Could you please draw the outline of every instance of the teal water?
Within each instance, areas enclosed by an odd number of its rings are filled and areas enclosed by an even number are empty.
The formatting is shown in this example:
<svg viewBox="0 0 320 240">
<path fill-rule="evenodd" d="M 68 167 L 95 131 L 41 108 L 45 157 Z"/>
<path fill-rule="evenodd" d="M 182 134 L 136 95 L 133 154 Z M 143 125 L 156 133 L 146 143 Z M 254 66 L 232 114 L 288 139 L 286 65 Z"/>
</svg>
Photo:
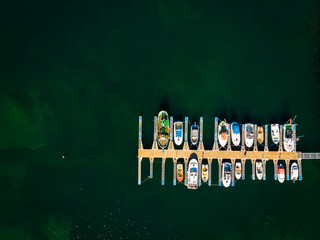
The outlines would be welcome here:
<svg viewBox="0 0 320 240">
<path fill-rule="evenodd" d="M 204 116 L 204 140 L 206 149 L 213 145 L 213 121 L 215 116 L 244 123 L 248 121 L 259 124 L 282 122 L 297 115 L 297 135 L 303 135 L 297 149 L 304 152 L 320 152 L 318 137 L 320 113 L 318 63 L 319 29 L 319 3 L 315 1 L 151 1 L 121 2 L 93 1 L 89 3 L 76 1 L 61 2 L 43 1 L 21 2 L 3 1 L 1 9 L 0 73 L 0 240 L 62 239 L 255 239 L 318 239 L 320 235 L 318 216 L 320 212 L 319 201 L 320 165 L 316 160 L 303 161 L 303 182 L 280 184 L 272 180 L 273 165 L 269 162 L 267 166 L 267 181 L 250 181 L 251 164 L 246 165 L 246 180 L 238 182 L 234 188 L 224 188 L 203 186 L 196 191 L 189 191 L 182 185 L 172 186 L 172 160 L 166 162 L 166 186 L 161 186 L 161 164 L 158 158 L 154 165 L 154 180 L 148 180 L 141 186 L 137 185 L 138 116 L 143 115 L 143 138 L 144 148 L 152 145 L 153 117 L 164 107 L 176 120 L 188 115 L 191 122 Z M 143 160 L 142 178 L 147 180 L 149 167 L 148 160 Z M 217 165 L 213 164 L 213 180 L 217 182 Z"/>
</svg>

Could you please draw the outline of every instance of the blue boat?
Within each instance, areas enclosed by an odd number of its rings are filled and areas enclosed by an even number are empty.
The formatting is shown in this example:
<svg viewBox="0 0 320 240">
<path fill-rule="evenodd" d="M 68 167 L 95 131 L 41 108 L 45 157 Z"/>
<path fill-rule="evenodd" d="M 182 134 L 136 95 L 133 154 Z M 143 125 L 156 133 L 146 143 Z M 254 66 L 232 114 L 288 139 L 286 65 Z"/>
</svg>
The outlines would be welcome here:
<svg viewBox="0 0 320 240">
<path fill-rule="evenodd" d="M 240 141 L 241 137 L 240 132 L 240 127 L 238 123 L 236 122 L 232 122 L 231 127 L 231 136 L 233 145 L 238 146 L 240 145 Z"/>
</svg>

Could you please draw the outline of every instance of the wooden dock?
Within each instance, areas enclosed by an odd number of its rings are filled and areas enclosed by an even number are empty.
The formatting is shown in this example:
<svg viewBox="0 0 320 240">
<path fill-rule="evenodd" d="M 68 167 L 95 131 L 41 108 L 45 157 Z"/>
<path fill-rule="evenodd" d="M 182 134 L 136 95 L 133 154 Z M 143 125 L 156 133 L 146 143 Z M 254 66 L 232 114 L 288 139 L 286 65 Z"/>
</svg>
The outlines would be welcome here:
<svg viewBox="0 0 320 240">
<path fill-rule="evenodd" d="M 170 116 L 170 140 L 167 149 L 158 149 L 158 145 L 156 140 L 157 136 L 157 117 L 154 117 L 154 137 L 152 147 L 151 149 L 144 149 L 142 141 L 142 115 L 139 118 L 139 131 L 138 154 L 138 185 L 141 185 L 141 161 L 145 158 L 149 158 L 150 162 L 150 173 L 149 177 L 153 179 L 153 166 L 154 158 L 158 158 L 162 159 L 162 166 L 161 181 L 163 186 L 165 183 L 165 163 L 168 158 L 172 159 L 173 163 L 173 184 L 176 185 L 176 165 L 178 159 L 183 159 L 185 172 L 183 176 L 187 176 L 187 171 L 188 159 L 192 153 L 196 153 L 198 157 L 199 167 L 199 187 L 201 184 L 201 165 L 203 159 L 207 159 L 209 167 L 208 171 L 209 175 L 208 185 L 211 186 L 211 170 L 212 160 L 217 160 L 219 168 L 219 186 L 221 186 L 221 166 L 224 159 L 228 159 L 231 160 L 232 168 L 232 186 L 234 186 L 234 171 L 235 161 L 237 160 L 241 161 L 242 167 L 242 180 L 245 180 L 245 165 L 246 161 L 251 161 L 252 165 L 252 179 L 255 180 L 255 164 L 256 160 L 261 160 L 263 165 L 263 180 L 266 180 L 266 163 L 268 160 L 272 160 L 274 164 L 274 179 L 277 180 L 277 166 L 279 160 L 285 160 L 286 166 L 286 179 L 289 180 L 289 173 L 290 161 L 297 161 L 299 169 L 299 180 L 302 181 L 302 169 L 301 160 L 304 156 L 302 152 L 295 152 L 296 146 L 294 146 L 294 152 L 284 152 L 282 146 L 282 125 L 280 125 L 280 138 L 278 151 L 269 151 L 268 146 L 268 125 L 265 126 L 265 146 L 263 151 L 258 151 L 257 142 L 257 135 L 256 131 L 257 127 L 255 124 L 255 136 L 253 150 L 246 150 L 244 140 L 244 127 L 242 127 L 242 137 L 241 150 L 233 151 L 231 145 L 230 136 L 228 139 L 227 148 L 224 150 L 219 149 L 218 140 L 218 118 L 215 118 L 214 144 L 213 145 L 212 150 L 205 150 L 203 143 L 203 117 L 200 118 L 200 132 L 198 148 L 194 150 L 189 149 L 188 140 L 188 117 L 185 117 L 185 123 L 184 142 L 181 149 L 175 149 L 173 142 L 173 118 Z M 296 128 L 294 124 L 293 131 L 293 138 L 296 139 Z M 185 177 L 185 184 L 187 183 L 187 179 Z M 230 132 L 230 123 L 229 125 L 229 134 Z"/>
</svg>

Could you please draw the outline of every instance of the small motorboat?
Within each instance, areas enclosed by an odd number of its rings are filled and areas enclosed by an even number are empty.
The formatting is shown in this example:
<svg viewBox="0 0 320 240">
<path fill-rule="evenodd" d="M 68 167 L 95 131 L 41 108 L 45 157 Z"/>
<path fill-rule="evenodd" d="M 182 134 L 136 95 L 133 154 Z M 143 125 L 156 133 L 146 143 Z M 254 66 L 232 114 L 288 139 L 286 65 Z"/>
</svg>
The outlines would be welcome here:
<svg viewBox="0 0 320 240">
<path fill-rule="evenodd" d="M 180 146 L 182 144 L 183 140 L 183 123 L 179 121 L 178 121 L 174 123 L 174 141 L 177 146 Z"/>
<path fill-rule="evenodd" d="M 246 123 L 248 124 L 245 124 L 245 140 L 246 146 L 250 148 L 251 147 L 252 147 L 254 139 L 254 125 L 250 123 Z"/>
<path fill-rule="evenodd" d="M 294 183 L 297 179 L 298 181 L 299 171 L 297 163 L 293 163 L 291 166 L 291 179 Z"/>
<path fill-rule="evenodd" d="M 157 141 L 160 148 L 163 149 L 167 147 L 169 140 L 170 127 L 169 124 L 169 117 L 167 112 L 165 111 L 160 111 L 158 115 L 158 119 L 157 128 L 158 128 Z"/>
<path fill-rule="evenodd" d="M 292 126 L 294 126 L 290 123 L 291 124 L 286 124 L 284 125 L 283 138 L 283 148 L 288 152 L 292 152 L 294 148 L 294 144 L 293 131 Z M 291 123 L 291 120 L 290 121 Z"/>
<path fill-rule="evenodd" d="M 275 144 L 278 144 L 279 142 L 279 124 L 271 124 L 271 133 L 272 139 Z"/>
<path fill-rule="evenodd" d="M 235 167 L 235 176 L 237 180 L 238 178 L 238 181 L 241 177 L 241 162 L 236 162 Z"/>
<path fill-rule="evenodd" d="M 203 182 L 207 182 L 208 178 L 208 164 L 202 164 L 202 180 Z"/>
<path fill-rule="evenodd" d="M 198 163 L 197 156 L 194 152 L 193 154 L 191 154 L 188 166 L 187 179 L 188 179 L 187 184 L 188 189 L 197 189 L 198 187 Z"/>
<path fill-rule="evenodd" d="M 281 183 L 283 183 L 285 179 L 285 169 L 283 165 L 284 164 L 279 164 L 278 167 L 277 171 L 278 177 L 278 181 Z"/>
<path fill-rule="evenodd" d="M 177 164 L 177 180 L 180 182 L 184 181 L 183 180 L 183 164 L 179 163 L 181 164 Z"/>
<path fill-rule="evenodd" d="M 259 180 L 261 180 L 263 176 L 263 166 L 261 161 L 257 161 L 256 164 L 256 175 Z"/>
<path fill-rule="evenodd" d="M 238 123 L 236 122 L 232 122 L 231 127 L 231 134 L 232 142 L 235 146 L 239 146 L 241 137 L 240 134 L 240 127 Z"/>
<path fill-rule="evenodd" d="M 225 121 L 221 121 L 218 127 L 218 137 L 219 145 L 220 143 L 221 147 L 223 147 L 227 144 L 228 138 L 228 134 L 227 123 Z"/>
<path fill-rule="evenodd" d="M 224 164 L 223 162 L 222 173 L 222 178 L 223 186 L 225 187 L 229 187 L 231 183 L 231 164 L 227 162 L 225 162 Z"/>
<path fill-rule="evenodd" d="M 257 140 L 259 144 L 262 144 L 264 140 L 264 131 L 262 126 L 259 126 L 257 129 Z"/>
<path fill-rule="evenodd" d="M 198 143 L 199 135 L 199 127 L 196 123 L 195 121 L 194 124 L 191 125 L 191 133 L 190 137 L 192 145 L 196 145 Z"/>
</svg>

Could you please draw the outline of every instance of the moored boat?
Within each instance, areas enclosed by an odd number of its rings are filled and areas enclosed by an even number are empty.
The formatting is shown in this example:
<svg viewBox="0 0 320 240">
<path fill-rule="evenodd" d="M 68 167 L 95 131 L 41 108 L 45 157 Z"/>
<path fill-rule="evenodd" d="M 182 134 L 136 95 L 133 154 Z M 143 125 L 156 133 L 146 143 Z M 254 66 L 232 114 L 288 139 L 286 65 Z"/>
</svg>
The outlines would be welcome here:
<svg viewBox="0 0 320 240">
<path fill-rule="evenodd" d="M 257 129 L 257 140 L 259 144 L 262 144 L 264 140 L 264 131 L 262 126 L 259 126 Z"/>
<path fill-rule="evenodd" d="M 284 125 L 283 134 L 283 148 L 288 152 L 292 152 L 294 147 L 294 142 L 292 124 L 286 124 Z"/>
<path fill-rule="evenodd" d="M 279 142 L 279 124 L 271 124 L 271 133 L 272 139 L 275 144 L 278 144 Z"/>
<path fill-rule="evenodd" d="M 297 179 L 298 181 L 299 171 L 297 163 L 294 162 L 291 166 L 291 179 L 294 183 Z"/>
<path fill-rule="evenodd" d="M 261 180 L 263 176 L 263 166 L 261 161 L 257 161 L 256 164 L 256 175 L 259 180 Z"/>
<path fill-rule="evenodd" d="M 177 179 L 180 183 L 181 182 L 183 181 L 183 164 L 179 163 L 178 165 L 177 163 Z"/>
<path fill-rule="evenodd" d="M 179 121 L 178 121 L 174 123 L 174 141 L 177 146 L 180 146 L 182 144 L 183 138 L 183 123 Z"/>
<path fill-rule="evenodd" d="M 207 182 L 208 178 L 208 164 L 202 164 L 202 180 L 203 182 Z"/>
<path fill-rule="evenodd" d="M 167 147 L 169 140 L 170 127 L 169 124 L 169 117 L 167 112 L 165 111 L 160 111 L 158 115 L 158 121 L 157 126 L 158 128 L 157 141 L 160 148 L 163 149 Z"/>
<path fill-rule="evenodd" d="M 187 180 L 188 178 L 187 185 L 188 189 L 197 189 L 198 187 L 198 164 L 197 155 L 193 153 L 194 154 L 191 154 L 188 166 L 188 171 L 187 173 L 188 175 Z"/>
<path fill-rule="evenodd" d="M 196 123 L 195 121 L 193 125 L 192 123 L 191 129 L 191 133 L 190 137 L 192 145 L 196 145 L 198 143 L 199 135 L 199 127 Z"/>
<path fill-rule="evenodd" d="M 220 143 L 221 147 L 224 147 L 227 143 L 228 138 L 228 134 L 227 123 L 225 121 L 221 121 L 218 127 L 218 137 L 219 145 Z"/>
<path fill-rule="evenodd" d="M 278 181 L 281 183 L 283 183 L 285 179 L 285 170 L 283 164 L 280 163 L 278 166 L 277 172 L 278 176 Z"/>
<path fill-rule="evenodd" d="M 239 146 L 240 142 L 240 127 L 238 123 L 236 122 L 232 122 L 231 127 L 231 134 L 232 142 L 235 146 Z"/>
<path fill-rule="evenodd" d="M 235 176 L 237 180 L 238 178 L 238 181 L 241 177 L 241 162 L 236 162 L 235 167 Z"/>
<path fill-rule="evenodd" d="M 223 162 L 222 171 L 222 182 L 224 187 L 229 187 L 231 183 L 231 164 L 227 162 L 225 162 L 224 164 Z"/>
<path fill-rule="evenodd" d="M 254 125 L 250 123 L 246 123 L 248 124 L 245 124 L 245 140 L 246 146 L 250 148 L 251 147 L 252 147 L 254 139 Z"/>
</svg>

